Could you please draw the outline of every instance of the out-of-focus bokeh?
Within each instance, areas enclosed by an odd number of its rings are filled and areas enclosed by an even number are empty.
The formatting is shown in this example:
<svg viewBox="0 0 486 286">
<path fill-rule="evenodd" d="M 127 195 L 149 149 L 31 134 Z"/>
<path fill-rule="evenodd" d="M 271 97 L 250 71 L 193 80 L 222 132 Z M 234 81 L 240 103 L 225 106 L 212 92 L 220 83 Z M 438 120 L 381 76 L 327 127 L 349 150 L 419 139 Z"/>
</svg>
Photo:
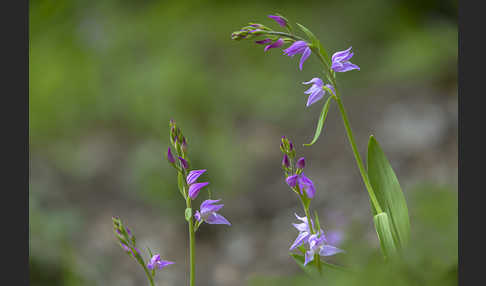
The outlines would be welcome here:
<svg viewBox="0 0 486 286">
<path fill-rule="evenodd" d="M 112 232 L 111 217 L 118 214 L 133 230 L 141 247 L 148 246 L 164 258 L 177 262 L 157 274 L 157 285 L 187 285 L 188 240 L 184 211 L 185 205 L 178 192 L 175 173 L 163 157 L 169 143 L 168 121 L 174 118 L 187 137 L 190 157 L 195 168 L 206 168 L 213 198 L 222 198 L 225 206 L 221 213 L 233 223 L 232 227 L 203 225 L 197 233 L 197 285 L 390 285 L 457 285 L 457 146 L 457 1 L 391 1 L 387 0 L 315 1 L 71 1 L 31 0 L 30 5 L 30 179 L 29 206 L 30 216 L 30 285 L 147 285 L 143 271 L 118 245 Z M 313 147 L 301 147 L 312 139 L 322 102 L 305 109 L 304 82 L 319 74 L 319 62 L 313 56 L 298 70 L 298 57 L 288 58 L 276 49 L 265 52 L 251 41 L 232 42 L 230 34 L 251 21 L 279 28 L 267 15 L 280 12 L 293 22 L 299 22 L 311 29 L 331 53 L 353 46 L 353 60 L 362 70 L 339 74 L 338 81 L 361 154 L 365 159 L 368 136 L 374 134 L 390 160 L 404 191 L 411 219 L 412 239 L 402 263 L 394 269 L 384 265 L 374 229 L 366 191 L 361 180 L 336 106 L 332 104 L 321 138 Z M 306 174 L 315 181 L 318 192 L 311 206 L 318 211 L 324 230 L 342 232 L 345 253 L 331 257 L 330 262 L 350 267 L 352 274 L 326 270 L 321 281 L 310 281 L 287 253 L 297 233 L 290 223 L 295 222 L 294 212 L 304 215 L 296 198 L 284 182 L 279 144 L 282 134 L 294 141 L 298 154 L 307 158 Z"/>
</svg>

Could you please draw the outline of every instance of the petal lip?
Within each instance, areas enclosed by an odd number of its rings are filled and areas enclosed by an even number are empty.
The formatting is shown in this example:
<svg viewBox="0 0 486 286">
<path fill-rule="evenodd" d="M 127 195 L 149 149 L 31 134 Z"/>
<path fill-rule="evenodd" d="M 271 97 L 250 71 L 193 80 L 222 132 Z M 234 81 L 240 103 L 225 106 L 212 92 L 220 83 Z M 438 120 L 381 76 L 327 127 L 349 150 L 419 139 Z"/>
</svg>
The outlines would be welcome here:
<svg viewBox="0 0 486 286">
<path fill-rule="evenodd" d="M 299 176 L 300 175 L 293 175 L 286 178 L 286 183 L 291 187 L 295 187 L 297 183 Z"/>
<path fill-rule="evenodd" d="M 231 223 L 225 218 L 221 215 L 216 213 L 212 213 L 208 218 L 205 219 L 206 223 L 211 224 L 225 224 L 231 226 Z"/>
<path fill-rule="evenodd" d="M 344 252 L 344 250 L 338 248 L 331 245 L 323 245 L 319 252 L 319 255 L 322 256 L 330 256 L 335 255 L 335 254 Z"/>
<path fill-rule="evenodd" d="M 308 100 L 306 104 L 306 107 L 308 107 L 321 99 L 322 99 L 325 93 L 325 91 L 321 89 L 321 90 L 315 92 L 311 94 L 308 98 Z"/>
<path fill-rule="evenodd" d="M 315 77 L 313 78 L 309 81 L 305 82 L 302 83 L 305 84 L 311 84 L 311 83 L 318 86 L 323 86 L 323 82 L 322 79 L 318 78 L 319 77 Z"/>
</svg>

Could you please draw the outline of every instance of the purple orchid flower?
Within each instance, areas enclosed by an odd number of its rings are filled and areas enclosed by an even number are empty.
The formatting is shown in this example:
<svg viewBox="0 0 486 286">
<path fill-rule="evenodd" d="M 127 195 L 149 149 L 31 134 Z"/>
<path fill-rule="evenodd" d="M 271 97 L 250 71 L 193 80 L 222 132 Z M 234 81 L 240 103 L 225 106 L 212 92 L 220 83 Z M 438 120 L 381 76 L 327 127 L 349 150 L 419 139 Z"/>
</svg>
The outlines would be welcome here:
<svg viewBox="0 0 486 286">
<path fill-rule="evenodd" d="M 159 254 L 155 254 L 150 260 L 147 264 L 147 268 L 151 270 L 156 269 L 156 268 L 160 270 L 169 265 L 174 264 L 174 262 L 163 260 L 161 258 Z"/>
<path fill-rule="evenodd" d="M 307 42 L 303 41 L 295 41 L 291 46 L 284 50 L 284 54 L 288 56 L 292 57 L 297 54 L 302 53 L 302 56 L 300 60 L 299 65 L 300 70 L 302 70 L 302 65 L 311 54 L 311 50 Z"/>
<path fill-rule="evenodd" d="M 310 262 L 314 260 L 314 256 L 317 252 L 321 256 L 330 256 L 334 255 L 338 253 L 344 252 L 343 250 L 329 244 L 328 245 L 325 235 L 321 229 L 319 234 L 314 234 L 309 236 L 308 242 L 309 246 L 309 250 L 307 252 L 306 250 L 304 266 Z"/>
<path fill-rule="evenodd" d="M 200 211 L 196 211 L 195 215 L 194 216 L 198 222 L 203 221 L 209 224 L 225 224 L 231 226 L 231 223 L 225 218 L 221 215 L 217 213 L 216 212 L 220 210 L 224 205 L 222 204 L 214 204 L 216 203 L 220 201 L 221 200 L 205 200 L 201 205 L 200 207 Z"/>
<path fill-rule="evenodd" d="M 283 18 L 281 16 L 273 15 L 268 15 L 268 17 L 274 20 L 282 27 L 286 27 L 287 23 L 287 21 Z"/>
<path fill-rule="evenodd" d="M 193 170 L 187 175 L 186 180 L 186 181 L 189 186 L 189 196 L 191 199 L 195 199 L 202 188 L 208 185 L 210 183 L 208 182 L 196 183 L 196 180 L 207 170 L 203 169 L 205 170 Z"/>
<path fill-rule="evenodd" d="M 337 52 L 333 54 L 332 59 L 331 57 L 332 63 L 331 68 L 336 72 L 345 72 L 356 69 L 359 70 L 361 69 L 356 65 L 351 63 L 349 60 L 353 57 L 354 53 L 352 52 L 351 51 L 352 47 L 350 47 L 346 50 Z"/>
<path fill-rule="evenodd" d="M 303 82 L 305 85 L 312 84 L 312 86 L 307 90 L 304 93 L 309 95 L 306 105 L 306 107 L 308 107 L 321 99 L 322 99 L 326 92 L 326 90 L 322 88 L 324 85 L 322 79 L 316 77 L 307 82 Z M 325 86 L 335 93 L 334 87 L 330 84 L 326 84 Z"/>
<path fill-rule="evenodd" d="M 314 196 L 316 191 L 313 182 L 307 177 L 306 177 L 304 173 L 300 173 L 302 174 L 298 174 L 292 175 L 286 178 L 286 182 L 289 186 L 293 188 L 298 184 L 301 193 L 302 195 L 304 190 L 305 191 L 308 197 L 312 199 Z"/>
<path fill-rule="evenodd" d="M 284 43 L 283 39 L 280 38 L 271 44 L 266 46 L 264 49 L 265 52 L 272 48 L 277 48 L 281 47 Z"/>
<path fill-rule="evenodd" d="M 303 222 L 298 224 L 294 223 L 293 222 L 293 226 L 299 231 L 299 233 L 297 237 L 291 246 L 289 250 L 292 250 L 306 242 L 309 237 L 310 237 L 311 233 L 307 217 L 300 217 L 296 214 L 295 213 L 296 218 Z M 311 218 L 311 223 L 313 227 L 314 225 L 312 219 Z"/>
</svg>

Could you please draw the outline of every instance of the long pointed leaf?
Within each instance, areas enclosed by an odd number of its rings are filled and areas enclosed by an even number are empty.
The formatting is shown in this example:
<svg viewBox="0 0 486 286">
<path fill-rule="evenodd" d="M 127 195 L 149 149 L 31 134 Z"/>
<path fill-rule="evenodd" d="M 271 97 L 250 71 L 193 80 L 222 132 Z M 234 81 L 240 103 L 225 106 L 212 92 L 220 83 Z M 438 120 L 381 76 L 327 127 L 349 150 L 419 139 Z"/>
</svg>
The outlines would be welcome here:
<svg viewBox="0 0 486 286">
<path fill-rule="evenodd" d="M 371 135 L 368 146 L 368 157 L 367 161 L 368 167 L 368 176 L 378 201 L 384 212 L 388 214 L 393 236 L 397 244 L 400 248 L 404 248 L 408 243 L 410 232 L 410 224 L 407 205 L 397 178 L 388 160 L 375 138 Z"/>
<path fill-rule="evenodd" d="M 332 97 L 333 96 L 329 96 L 323 107 L 317 126 L 315 134 L 313 139 L 312 142 L 308 143 L 309 144 L 304 144 L 304 146 L 310 146 L 314 144 L 316 142 L 320 135 L 329 109 L 329 104 Z"/>
</svg>

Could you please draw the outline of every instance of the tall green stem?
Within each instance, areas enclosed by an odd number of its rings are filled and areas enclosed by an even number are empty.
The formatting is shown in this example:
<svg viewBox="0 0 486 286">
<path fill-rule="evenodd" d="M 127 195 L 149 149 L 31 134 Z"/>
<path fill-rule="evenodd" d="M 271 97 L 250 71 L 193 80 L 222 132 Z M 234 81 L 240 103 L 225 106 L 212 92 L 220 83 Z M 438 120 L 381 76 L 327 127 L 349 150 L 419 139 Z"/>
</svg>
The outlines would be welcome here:
<svg viewBox="0 0 486 286">
<path fill-rule="evenodd" d="M 194 228 L 193 217 L 192 215 L 188 222 L 189 233 L 190 247 L 190 286 L 194 286 L 195 284 L 195 233 Z M 188 196 L 187 204 L 187 208 L 191 208 L 191 200 Z"/>
<path fill-rule="evenodd" d="M 151 286 L 155 286 L 152 276 L 146 266 L 144 264 L 142 265 L 147 277 L 149 281 Z"/>
<path fill-rule="evenodd" d="M 357 148 L 347 115 L 341 100 L 339 96 L 336 96 L 335 99 L 338 104 L 340 110 L 347 134 L 350 143 L 354 154 L 354 156 L 361 174 L 363 181 L 367 189 L 369 196 L 374 207 L 378 214 L 382 212 L 382 211 L 369 180 L 367 173 L 365 169 L 360 155 Z"/>
</svg>

